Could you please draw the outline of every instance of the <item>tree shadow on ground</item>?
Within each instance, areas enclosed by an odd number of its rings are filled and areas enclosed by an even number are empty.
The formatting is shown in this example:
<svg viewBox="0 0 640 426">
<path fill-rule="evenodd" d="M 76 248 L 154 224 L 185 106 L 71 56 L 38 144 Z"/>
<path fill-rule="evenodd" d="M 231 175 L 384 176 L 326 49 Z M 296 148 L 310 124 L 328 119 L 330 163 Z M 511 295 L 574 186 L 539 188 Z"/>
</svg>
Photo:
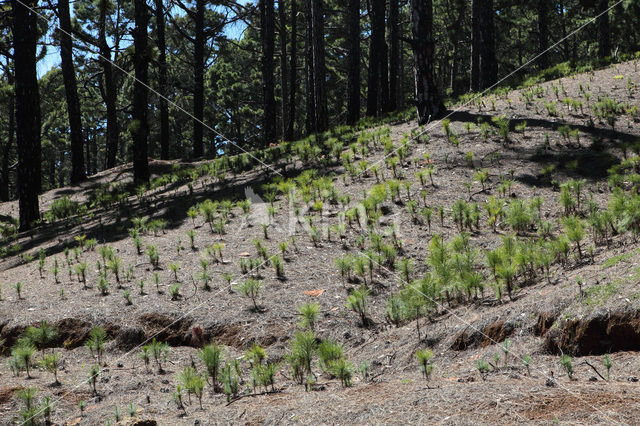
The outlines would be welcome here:
<svg viewBox="0 0 640 426">
<path fill-rule="evenodd" d="M 549 148 L 545 149 L 541 146 L 526 146 L 511 144 L 503 144 L 501 158 L 507 158 L 512 156 L 538 163 L 542 166 L 554 165 L 556 171 L 564 174 L 568 177 L 579 177 L 594 181 L 607 177 L 609 168 L 619 163 L 619 159 L 610 153 L 609 149 L 620 149 L 631 144 L 640 142 L 640 136 L 604 128 L 574 124 L 570 124 L 571 129 L 578 129 L 583 133 L 591 136 L 591 142 L 589 146 L 573 144 L 567 144 L 560 148 Z M 555 131 L 564 124 L 542 119 L 522 117 L 510 120 L 510 128 L 512 132 L 520 122 L 526 121 L 528 128 L 540 128 Z M 453 112 L 451 117 L 452 121 L 471 122 L 477 123 L 479 118 L 491 124 L 492 115 L 482 114 L 475 114 L 465 111 Z M 523 174 L 516 177 L 522 183 L 532 186 L 542 186 L 549 185 L 550 180 L 528 174 Z"/>
</svg>

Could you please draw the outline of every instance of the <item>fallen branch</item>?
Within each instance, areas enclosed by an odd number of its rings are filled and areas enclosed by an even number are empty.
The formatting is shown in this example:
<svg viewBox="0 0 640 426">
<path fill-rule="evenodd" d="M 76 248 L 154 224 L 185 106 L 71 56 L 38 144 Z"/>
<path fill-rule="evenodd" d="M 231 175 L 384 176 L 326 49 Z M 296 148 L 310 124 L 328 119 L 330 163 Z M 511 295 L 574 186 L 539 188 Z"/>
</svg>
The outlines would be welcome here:
<svg viewBox="0 0 640 426">
<path fill-rule="evenodd" d="M 606 381 L 606 380 L 598 371 L 593 365 L 586 360 L 585 359 L 584 364 L 585 364 L 592 368 L 595 372 L 601 379 Z"/>
<path fill-rule="evenodd" d="M 266 391 L 257 393 L 241 395 L 233 399 L 226 404 L 226 406 L 228 406 L 237 401 L 244 398 L 249 397 L 253 397 L 267 395 L 273 394 L 280 393 L 283 391 L 279 389 L 276 389 L 278 390 Z"/>
</svg>

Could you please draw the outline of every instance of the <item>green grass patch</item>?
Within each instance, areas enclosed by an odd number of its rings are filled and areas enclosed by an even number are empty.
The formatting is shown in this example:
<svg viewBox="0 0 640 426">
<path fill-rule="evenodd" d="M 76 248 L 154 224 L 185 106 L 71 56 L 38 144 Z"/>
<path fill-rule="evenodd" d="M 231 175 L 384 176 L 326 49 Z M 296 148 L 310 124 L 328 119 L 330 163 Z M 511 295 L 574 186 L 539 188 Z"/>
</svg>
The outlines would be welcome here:
<svg viewBox="0 0 640 426">
<path fill-rule="evenodd" d="M 617 293 L 619 286 L 619 279 L 611 283 L 593 286 L 585 290 L 585 296 L 583 300 L 583 304 L 589 306 L 596 306 L 604 304 L 610 297 Z"/>
<path fill-rule="evenodd" d="M 614 256 L 608 259 L 602 263 L 601 268 L 606 269 L 615 266 L 621 262 L 627 262 L 640 253 L 640 247 L 630 252 Z"/>
</svg>

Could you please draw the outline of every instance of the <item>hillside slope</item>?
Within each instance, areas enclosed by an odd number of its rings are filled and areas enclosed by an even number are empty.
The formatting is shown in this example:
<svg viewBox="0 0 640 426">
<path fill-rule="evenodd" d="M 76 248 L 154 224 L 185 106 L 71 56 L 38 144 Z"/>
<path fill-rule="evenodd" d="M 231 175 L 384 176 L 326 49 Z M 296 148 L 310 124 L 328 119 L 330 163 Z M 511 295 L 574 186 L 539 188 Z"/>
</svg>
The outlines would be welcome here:
<svg viewBox="0 0 640 426">
<path fill-rule="evenodd" d="M 93 199 L 93 207 L 80 215 L 47 223 L 38 231 L 12 240 L 32 256 L 8 256 L 0 262 L 0 337 L 5 358 L 0 364 L 0 423 L 8 423 L 24 406 L 16 391 L 31 385 L 56 402 L 51 418 L 58 424 L 94 424 L 114 417 L 114 406 L 125 416 L 130 403 L 139 417 L 167 424 L 202 422 L 403 423 L 429 421 L 454 424 L 485 422 L 633 423 L 638 417 L 638 380 L 640 337 L 639 246 L 636 239 L 640 227 L 639 174 L 638 62 L 629 62 L 598 71 L 486 97 L 454 112 L 448 120 L 417 129 L 408 121 L 358 131 L 337 128 L 318 149 L 310 139 L 279 150 L 296 154 L 271 157 L 268 167 L 248 157 L 226 164 L 219 159 L 195 164 L 154 162 L 155 184 L 143 193 L 125 186 L 131 178 L 127 165 L 92 178 L 84 187 L 58 189 L 42 196 L 45 210 L 63 194 L 80 203 Z M 299 307 L 306 303 L 319 304 L 314 337 L 339 343 L 354 374 L 349 388 L 314 356 L 307 386 L 295 383 L 287 355 L 296 333 L 303 329 Z M 228 399 L 207 382 L 201 408 L 196 397 L 184 393 L 184 411 L 171 400 L 182 371 L 191 364 L 203 372 L 197 349 L 214 340 L 224 347 L 226 363 L 240 362 L 239 389 Z M 43 345 L 59 355 L 59 385 L 52 386 L 53 376 L 40 367 L 14 375 L 7 360 L 27 326 L 38 326 L 43 319 L 59 331 Z M 265 363 L 277 363 L 274 386 L 253 386 L 250 360 L 242 357 L 255 343 L 266 349 Z M 148 368 L 139 355 L 152 338 L 170 345 L 160 374 L 152 355 Z M 84 345 L 93 326 L 102 326 L 108 337 L 104 356 L 98 361 Z M 425 381 L 416 360 L 416 350 L 429 348 L 433 354 Z M 87 378 L 91 364 L 102 365 L 94 395 Z M 0 217 L 16 216 L 16 203 L 0 204 Z M 241 294 L 246 290 L 258 280 L 261 285 L 254 300 Z M 602 355 L 613 361 L 608 382 Z M 78 401 L 86 401 L 85 417 L 79 418 Z"/>
</svg>

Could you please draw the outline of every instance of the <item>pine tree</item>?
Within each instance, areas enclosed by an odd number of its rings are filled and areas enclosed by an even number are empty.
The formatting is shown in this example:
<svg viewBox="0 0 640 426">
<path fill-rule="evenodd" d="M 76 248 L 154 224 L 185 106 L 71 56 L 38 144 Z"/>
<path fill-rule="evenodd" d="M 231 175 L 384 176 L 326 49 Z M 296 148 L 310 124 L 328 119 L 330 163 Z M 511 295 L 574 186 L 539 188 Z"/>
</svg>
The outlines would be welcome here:
<svg viewBox="0 0 640 426">
<path fill-rule="evenodd" d="M 443 106 L 437 90 L 434 78 L 434 68 L 433 12 L 431 0 L 410 0 L 411 13 L 412 43 L 414 62 L 415 88 L 415 99 L 419 124 L 424 124 L 433 119 L 443 112 Z"/>
<path fill-rule="evenodd" d="M 150 177 L 147 153 L 148 149 L 147 144 L 147 139 L 149 131 L 148 120 L 147 116 L 148 110 L 148 100 L 147 96 L 148 86 L 148 62 L 147 29 L 149 22 L 149 16 L 145 0 L 135 0 L 134 5 L 135 26 L 134 31 L 134 58 L 135 76 L 136 80 L 134 88 L 133 101 L 133 120 L 131 124 L 131 131 L 134 143 L 133 155 L 134 157 L 134 184 L 139 185 L 148 182 Z"/>
<path fill-rule="evenodd" d="M 37 5 L 37 0 L 11 1 L 13 19 L 12 26 L 14 45 L 15 86 L 18 162 L 18 186 L 20 231 L 30 229 L 33 221 L 39 219 L 39 206 L 38 195 L 41 189 L 41 150 L 40 129 L 41 125 L 40 108 L 40 100 L 36 70 L 36 44 L 38 36 L 37 15 L 34 9 Z"/>
<path fill-rule="evenodd" d="M 60 24 L 60 45 L 61 65 L 64 81 L 71 142 L 72 165 L 71 178 L 71 183 L 76 184 L 85 179 L 84 160 L 84 145 L 82 132 L 81 113 L 77 90 L 76 75 L 73 62 L 73 47 L 71 33 L 72 29 L 71 24 L 69 6 L 69 0 L 58 0 L 58 13 Z"/>
</svg>

